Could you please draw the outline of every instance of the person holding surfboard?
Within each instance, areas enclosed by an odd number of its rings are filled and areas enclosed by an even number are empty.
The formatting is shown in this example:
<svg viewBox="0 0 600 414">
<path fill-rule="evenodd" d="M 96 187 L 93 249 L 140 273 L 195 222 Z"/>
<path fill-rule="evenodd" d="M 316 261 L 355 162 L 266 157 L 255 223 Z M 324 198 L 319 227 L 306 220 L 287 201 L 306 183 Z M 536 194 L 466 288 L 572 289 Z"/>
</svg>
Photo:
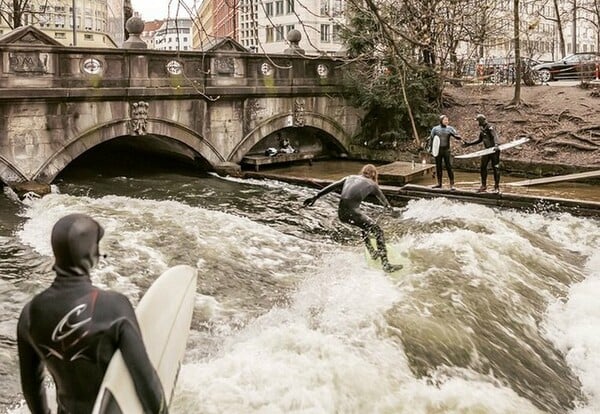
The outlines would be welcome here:
<svg viewBox="0 0 600 414">
<path fill-rule="evenodd" d="M 136 390 L 145 412 L 162 414 L 169 412 L 160 380 L 148 357 L 133 308 L 128 298 L 120 293 L 102 290 L 93 285 L 90 278 L 90 270 L 100 261 L 99 242 L 104 233 L 102 226 L 90 217 L 83 214 L 70 214 L 57 221 L 52 230 L 51 241 L 55 262 L 53 268 L 57 275 L 50 287 L 35 296 L 25 306 L 20 315 L 17 327 L 17 342 L 23 395 L 32 414 L 50 413 L 44 385 L 44 367 L 51 375 L 55 383 L 58 413 L 91 413 L 107 367 L 116 350 L 120 350 L 134 381 Z"/>
<path fill-rule="evenodd" d="M 440 123 L 432 128 L 427 144 L 429 150 L 435 158 L 437 185 L 432 186 L 432 188 L 442 188 L 442 176 L 443 172 L 442 167 L 444 163 L 450 183 L 450 189 L 455 191 L 454 180 L 454 175 L 451 164 L 450 137 L 463 141 L 462 138 L 453 127 L 449 125 L 449 120 L 446 115 L 442 115 L 439 117 Z"/>
<path fill-rule="evenodd" d="M 487 120 L 484 114 L 478 114 L 476 117 L 480 130 L 479 136 L 477 140 L 470 142 L 464 142 L 463 146 L 468 147 L 483 142 L 483 144 L 486 149 L 493 148 L 494 152 L 482 156 L 480 166 L 481 185 L 477 192 L 485 192 L 487 189 L 487 175 L 488 165 L 491 161 L 493 171 L 494 181 L 494 192 L 498 193 L 500 190 L 500 172 L 499 167 L 500 159 L 499 138 L 496 130 Z"/>
<path fill-rule="evenodd" d="M 390 273 L 401 269 L 403 265 L 393 265 L 389 263 L 383 231 L 379 225 L 360 211 L 360 205 L 367 196 L 374 195 L 389 211 L 393 210 L 390 204 L 378 185 L 378 173 L 376 167 L 371 164 L 367 164 L 361 170 L 360 175 L 351 175 L 333 183 L 321 190 L 316 195 L 305 200 L 304 207 L 312 206 L 321 197 L 335 190 L 341 190 L 341 197 L 338 208 L 338 217 L 343 222 L 360 228 L 363 240 L 372 259 L 380 258 L 385 272 Z M 373 248 L 370 239 L 370 235 L 375 235 L 377 249 Z"/>
</svg>

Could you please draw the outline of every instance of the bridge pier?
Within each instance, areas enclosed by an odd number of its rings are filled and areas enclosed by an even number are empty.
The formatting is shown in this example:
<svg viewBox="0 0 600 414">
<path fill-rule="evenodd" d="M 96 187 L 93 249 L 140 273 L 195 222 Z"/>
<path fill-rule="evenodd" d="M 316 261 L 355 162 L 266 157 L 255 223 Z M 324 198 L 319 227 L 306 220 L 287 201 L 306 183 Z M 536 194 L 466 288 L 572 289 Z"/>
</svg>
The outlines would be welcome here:
<svg viewBox="0 0 600 414">
<path fill-rule="evenodd" d="M 27 193 L 33 193 L 39 196 L 42 196 L 50 193 L 51 189 L 50 184 L 42 183 L 34 181 L 27 181 L 23 182 L 18 182 L 8 183 L 8 185 L 17 195 L 21 201 Z"/>
<path fill-rule="evenodd" d="M 221 162 L 214 165 L 213 166 L 216 173 L 222 176 L 227 176 L 227 175 L 235 177 L 241 177 L 242 175 L 241 170 L 241 166 L 238 164 L 230 162 Z"/>
</svg>

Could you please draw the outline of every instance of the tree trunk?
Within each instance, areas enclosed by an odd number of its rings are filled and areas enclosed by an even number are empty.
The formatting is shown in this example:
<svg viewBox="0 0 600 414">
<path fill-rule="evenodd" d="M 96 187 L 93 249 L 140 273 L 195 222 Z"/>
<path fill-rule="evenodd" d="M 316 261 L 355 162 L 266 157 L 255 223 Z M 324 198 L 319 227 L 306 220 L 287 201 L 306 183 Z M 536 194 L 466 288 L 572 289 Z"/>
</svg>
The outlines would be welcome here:
<svg viewBox="0 0 600 414">
<path fill-rule="evenodd" d="M 510 105 L 519 106 L 521 102 L 520 94 L 521 92 L 521 67 L 520 44 L 520 25 L 519 0 L 513 0 L 513 5 L 514 9 L 513 13 L 514 35 L 515 66 L 515 76 L 516 74 L 514 93 L 513 99 Z"/>
<path fill-rule="evenodd" d="M 575 53 L 577 52 L 577 1 L 573 0 L 573 7 L 572 14 L 573 12 L 572 19 L 573 19 L 572 26 L 572 52 Z"/>
<path fill-rule="evenodd" d="M 560 0 L 553 0 L 554 7 L 556 15 L 556 21 L 558 32 L 559 41 L 559 45 L 561 56 L 563 59 L 566 55 L 566 49 L 564 35 L 562 25 L 562 19 L 560 13 L 560 11 L 558 1 Z"/>
<path fill-rule="evenodd" d="M 19 0 L 13 0 L 13 29 L 17 28 L 22 26 L 22 10 L 21 5 Z"/>
</svg>

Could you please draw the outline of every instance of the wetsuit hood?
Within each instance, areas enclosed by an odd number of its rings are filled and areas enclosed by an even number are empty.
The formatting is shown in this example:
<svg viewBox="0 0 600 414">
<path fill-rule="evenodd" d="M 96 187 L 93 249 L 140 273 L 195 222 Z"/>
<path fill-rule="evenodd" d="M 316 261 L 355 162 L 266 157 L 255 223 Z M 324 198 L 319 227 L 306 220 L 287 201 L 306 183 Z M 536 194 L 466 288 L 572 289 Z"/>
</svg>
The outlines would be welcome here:
<svg viewBox="0 0 600 414">
<path fill-rule="evenodd" d="M 102 226 L 90 217 L 83 214 L 71 214 L 60 219 L 53 227 L 51 238 L 51 243 L 55 258 L 55 263 L 53 268 L 59 276 L 71 277 L 72 276 L 89 276 L 90 270 L 97 264 L 99 257 L 99 248 L 98 244 L 104 233 Z"/>
<path fill-rule="evenodd" d="M 485 116 L 483 114 L 479 114 L 476 116 L 476 120 L 478 121 L 479 126 L 484 126 L 487 124 L 487 120 Z"/>
</svg>

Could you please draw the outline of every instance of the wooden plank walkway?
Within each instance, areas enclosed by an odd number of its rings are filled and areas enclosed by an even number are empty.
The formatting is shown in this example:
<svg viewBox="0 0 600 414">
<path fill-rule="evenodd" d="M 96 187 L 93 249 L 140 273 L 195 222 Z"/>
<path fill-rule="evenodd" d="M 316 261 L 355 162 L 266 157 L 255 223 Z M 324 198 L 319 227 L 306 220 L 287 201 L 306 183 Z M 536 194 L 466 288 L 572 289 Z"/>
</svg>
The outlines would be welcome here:
<svg viewBox="0 0 600 414">
<path fill-rule="evenodd" d="M 526 180 L 514 182 L 506 183 L 507 186 L 531 186 L 552 183 L 568 181 L 574 181 L 589 178 L 600 177 L 600 170 L 595 170 L 581 173 L 577 173 L 543 178 Z"/>
<path fill-rule="evenodd" d="M 432 173 L 436 166 L 429 164 L 415 163 L 409 162 L 397 161 L 377 167 L 379 175 L 379 183 L 386 185 L 404 185 L 416 179 Z"/>
<path fill-rule="evenodd" d="M 524 209 L 530 211 L 549 209 L 568 212 L 576 216 L 585 216 L 600 217 L 600 202 L 584 200 L 566 199 L 551 197 L 545 197 L 507 193 L 481 193 L 460 189 L 453 191 L 446 189 L 432 189 L 431 187 L 409 184 L 402 186 L 384 185 L 380 187 L 392 205 L 402 205 L 412 199 L 442 197 L 465 202 L 505 208 Z M 307 186 L 320 190 L 335 180 L 309 177 L 298 177 L 287 175 L 271 173 L 246 171 L 243 176 L 247 178 L 269 179 Z"/>
<path fill-rule="evenodd" d="M 543 197 L 510 193 L 480 193 L 458 189 L 453 191 L 446 189 L 434 189 L 427 187 L 418 185 L 408 184 L 393 192 L 386 191 L 383 187 L 382 189 L 390 201 L 395 200 L 408 200 L 416 198 L 426 198 L 443 197 L 460 201 L 506 208 L 525 209 L 532 211 L 547 209 L 565 211 L 577 216 L 585 216 L 600 217 L 600 202 L 584 200 L 567 199 L 552 197 Z"/>
<path fill-rule="evenodd" d="M 317 154 L 310 152 L 298 152 L 289 154 L 283 153 L 279 153 L 273 156 L 259 155 L 261 154 L 249 155 L 245 156 L 242 160 L 242 164 L 254 165 L 255 171 L 259 171 L 259 167 L 263 165 L 276 164 L 288 163 L 298 161 L 307 160 L 312 166 L 312 161 Z"/>
</svg>

